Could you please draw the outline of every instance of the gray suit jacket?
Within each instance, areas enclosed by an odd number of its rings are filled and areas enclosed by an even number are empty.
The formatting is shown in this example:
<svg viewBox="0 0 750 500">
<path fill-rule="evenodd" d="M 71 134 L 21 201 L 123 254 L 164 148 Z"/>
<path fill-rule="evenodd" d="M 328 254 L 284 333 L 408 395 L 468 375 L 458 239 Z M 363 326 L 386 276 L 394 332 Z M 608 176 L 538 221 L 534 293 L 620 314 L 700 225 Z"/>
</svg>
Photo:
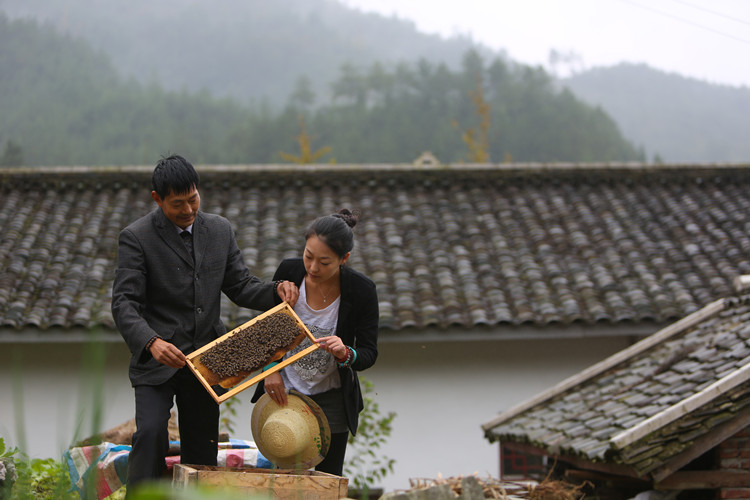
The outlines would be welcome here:
<svg viewBox="0 0 750 500">
<path fill-rule="evenodd" d="M 132 353 L 129 374 L 132 385 L 155 385 L 168 380 L 177 370 L 158 363 L 143 347 L 155 334 L 177 346 L 183 353 L 188 354 L 227 332 L 220 318 L 221 292 L 225 293 L 235 304 L 258 310 L 268 310 L 276 303 L 272 282 L 264 282 L 251 274 L 246 266 L 229 221 L 220 216 L 199 212 L 193 226 L 195 264 L 174 225 L 158 207 L 153 211 L 121 230 L 118 241 L 118 254 L 113 287 L 112 312 L 117 327 Z"/>
</svg>

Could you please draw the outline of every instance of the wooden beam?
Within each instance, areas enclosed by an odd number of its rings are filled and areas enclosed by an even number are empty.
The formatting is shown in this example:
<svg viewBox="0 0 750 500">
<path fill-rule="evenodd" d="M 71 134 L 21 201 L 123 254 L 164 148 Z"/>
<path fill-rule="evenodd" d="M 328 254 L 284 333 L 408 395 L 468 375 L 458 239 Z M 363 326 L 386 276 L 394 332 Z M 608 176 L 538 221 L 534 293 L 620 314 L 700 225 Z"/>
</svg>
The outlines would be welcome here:
<svg viewBox="0 0 750 500">
<path fill-rule="evenodd" d="M 693 460 L 697 458 L 720 444 L 732 436 L 750 425 L 750 406 L 741 411 L 730 420 L 714 428 L 711 432 L 700 437 L 694 440 L 691 446 L 681 453 L 677 454 L 660 466 L 650 471 L 650 475 L 653 477 L 655 482 L 661 481 L 671 476 Z"/>
<path fill-rule="evenodd" d="M 746 471 L 678 471 L 665 479 L 654 483 L 655 490 L 679 490 L 702 489 L 711 489 L 731 487 L 750 487 L 750 474 Z"/>
<path fill-rule="evenodd" d="M 587 470 L 573 469 L 569 469 L 565 471 L 565 476 L 573 479 L 605 482 L 622 487 L 628 487 L 649 489 L 653 486 L 651 480 L 647 478 L 637 478 L 629 476 L 624 476 L 609 474 L 601 472 Z"/>
<path fill-rule="evenodd" d="M 545 456 L 553 460 L 569 463 L 580 469 L 603 472 L 604 473 L 626 477 L 638 478 L 648 480 L 642 476 L 638 475 L 636 471 L 632 467 L 617 464 L 594 462 L 570 455 L 563 455 L 551 454 L 542 448 L 527 443 L 507 442 L 509 443 L 500 442 L 501 446 L 511 450 L 538 456 Z"/>
</svg>

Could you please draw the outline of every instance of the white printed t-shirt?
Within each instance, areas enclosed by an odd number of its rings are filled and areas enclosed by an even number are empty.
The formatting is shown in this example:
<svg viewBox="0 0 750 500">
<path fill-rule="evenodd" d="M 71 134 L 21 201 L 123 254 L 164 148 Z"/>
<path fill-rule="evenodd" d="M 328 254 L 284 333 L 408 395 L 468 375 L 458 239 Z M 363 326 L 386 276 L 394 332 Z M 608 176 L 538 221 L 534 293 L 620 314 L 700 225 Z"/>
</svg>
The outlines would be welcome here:
<svg viewBox="0 0 750 500">
<path fill-rule="evenodd" d="M 286 388 L 292 388 L 306 395 L 317 394 L 341 387 L 341 383 L 334 357 L 322 349 L 318 349 L 286 367 L 282 371 L 282 377 Z M 299 297 L 293 309 L 315 338 L 319 338 L 334 335 L 336 330 L 340 303 L 340 296 L 324 309 L 318 310 L 312 309 L 307 303 L 304 279 L 299 289 Z M 285 354 L 285 359 L 309 347 L 312 343 L 309 338 L 305 338 L 298 346 Z"/>
</svg>

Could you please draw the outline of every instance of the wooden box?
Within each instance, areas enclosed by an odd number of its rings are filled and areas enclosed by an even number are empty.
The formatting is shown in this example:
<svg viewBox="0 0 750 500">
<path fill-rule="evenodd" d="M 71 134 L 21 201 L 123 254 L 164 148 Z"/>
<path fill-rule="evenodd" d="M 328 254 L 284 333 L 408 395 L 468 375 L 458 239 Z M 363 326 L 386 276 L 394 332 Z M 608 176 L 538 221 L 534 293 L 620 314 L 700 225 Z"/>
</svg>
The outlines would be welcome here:
<svg viewBox="0 0 750 500">
<path fill-rule="evenodd" d="M 288 303 L 284 302 L 259 315 L 192 353 L 186 356 L 187 360 L 187 365 L 215 400 L 220 403 L 264 379 L 269 375 L 278 371 L 319 348 L 313 336 Z M 245 380 L 255 372 L 242 373 L 236 376 L 222 378 L 207 368 L 201 361 L 201 355 L 218 344 L 225 341 L 240 331 L 269 316 L 277 313 L 286 314 L 294 319 L 300 331 L 293 343 L 283 349 L 278 350 L 267 359 L 259 363 L 258 370 L 270 363 L 281 359 L 285 353 L 297 346 L 307 337 L 311 340 L 312 345 L 265 371 L 259 373 L 248 380 Z M 216 385 L 229 390 L 220 396 L 214 389 Z"/>
<path fill-rule="evenodd" d="M 348 496 L 348 479 L 330 474 L 309 470 L 269 469 L 251 468 L 234 468 L 176 464 L 173 470 L 173 488 L 183 488 L 191 486 L 225 488 L 231 491 L 246 493 L 254 498 L 327 500 L 337 500 Z"/>
</svg>

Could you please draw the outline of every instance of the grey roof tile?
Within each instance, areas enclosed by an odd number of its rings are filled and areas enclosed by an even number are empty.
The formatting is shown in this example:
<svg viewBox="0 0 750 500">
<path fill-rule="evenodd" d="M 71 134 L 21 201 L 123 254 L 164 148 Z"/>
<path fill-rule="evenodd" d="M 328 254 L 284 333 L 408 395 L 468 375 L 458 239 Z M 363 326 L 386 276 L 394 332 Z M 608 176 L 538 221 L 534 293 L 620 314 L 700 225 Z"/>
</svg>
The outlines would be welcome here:
<svg viewBox="0 0 750 500">
<path fill-rule="evenodd" d="M 350 264 L 368 274 L 378 285 L 382 328 L 395 330 L 454 326 L 607 324 L 648 322 L 665 323 L 694 312 L 712 300 L 731 294 L 733 277 L 750 271 L 750 168 L 733 166 L 655 167 L 633 166 L 491 166 L 418 169 L 395 166 L 293 166 L 201 167 L 203 209 L 230 218 L 249 268 L 262 278 L 270 279 L 280 259 L 299 253 L 301 232 L 310 219 L 348 205 L 364 212 Z M 3 170 L 0 191 L 0 326 L 10 328 L 113 328 L 109 305 L 118 230 L 155 206 L 148 195 L 151 168 Z M 223 318 L 228 325 L 239 324 L 254 314 L 224 301 Z M 731 349 L 737 361 L 747 358 L 747 348 Z"/>
<path fill-rule="evenodd" d="M 741 294 L 728 297 L 685 321 L 682 328 L 666 328 L 625 351 L 626 355 L 616 363 L 606 360 L 586 371 L 594 375 L 576 378 L 562 390 L 550 393 L 547 399 L 516 411 L 511 410 L 483 426 L 489 440 L 528 442 L 554 455 L 563 450 L 590 461 L 606 461 L 631 467 L 639 475 L 647 474 L 697 443 L 711 443 L 712 439 L 701 439 L 722 425 L 737 419 L 750 404 L 749 356 L 741 358 L 750 343 L 750 295 Z M 585 418 L 562 411 L 574 403 L 592 408 Z M 568 439 L 545 442 L 546 435 L 561 435 Z M 631 432 L 648 420 L 650 424 L 644 432 Z M 526 432 L 532 428 L 543 427 L 546 431 Z M 685 401 L 699 401 L 687 407 Z M 698 450 L 697 456 L 709 450 Z M 711 391 L 700 392 L 711 386 Z"/>
</svg>

